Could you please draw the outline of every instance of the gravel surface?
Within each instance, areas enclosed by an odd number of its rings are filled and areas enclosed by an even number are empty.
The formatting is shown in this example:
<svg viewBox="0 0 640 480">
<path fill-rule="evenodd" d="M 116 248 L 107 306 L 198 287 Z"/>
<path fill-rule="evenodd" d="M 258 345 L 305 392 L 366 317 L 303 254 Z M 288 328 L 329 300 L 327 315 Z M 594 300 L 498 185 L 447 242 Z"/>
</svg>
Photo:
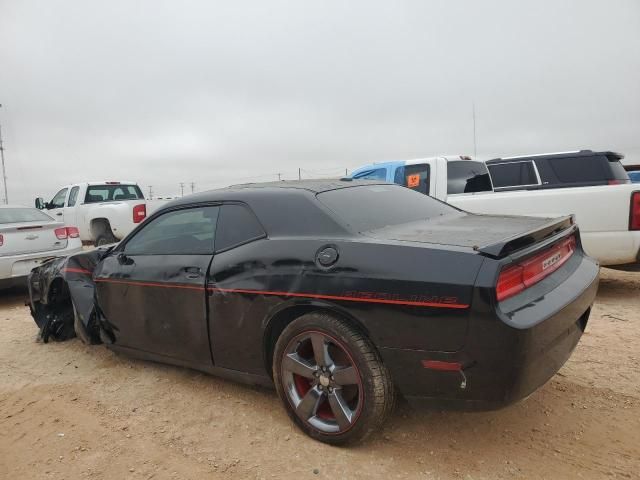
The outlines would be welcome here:
<svg viewBox="0 0 640 480">
<path fill-rule="evenodd" d="M 308 439 L 292 426 L 273 391 L 251 388 L 184 369 L 133 360 L 113 354 L 102 346 L 86 347 L 78 340 L 44 345 L 36 342 L 36 328 L 24 304 L 25 292 L 0 292 L 0 479 L 107 479 L 294 478 L 298 479 L 405 478 L 480 479 L 517 478 L 640 478 L 640 275 L 603 269 L 600 292 L 585 334 L 567 365 L 546 385 L 524 401 L 500 411 L 481 413 L 415 411 L 401 403 L 385 429 L 360 446 L 349 448 L 330 447 Z"/>
</svg>

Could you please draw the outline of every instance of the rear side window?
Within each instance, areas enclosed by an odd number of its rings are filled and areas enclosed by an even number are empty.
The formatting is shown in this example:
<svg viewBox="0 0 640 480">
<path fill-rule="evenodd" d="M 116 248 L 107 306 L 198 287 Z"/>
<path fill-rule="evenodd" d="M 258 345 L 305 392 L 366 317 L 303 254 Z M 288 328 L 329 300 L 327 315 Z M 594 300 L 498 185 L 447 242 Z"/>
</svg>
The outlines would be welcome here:
<svg viewBox="0 0 640 480">
<path fill-rule="evenodd" d="M 611 174 L 607 167 L 608 161 L 606 157 L 602 156 L 583 156 L 579 157 L 567 157 L 549 158 L 547 161 L 559 181 L 563 183 L 579 183 L 600 182 L 613 179 Z"/>
<path fill-rule="evenodd" d="M 493 164 L 487 166 L 490 172 L 494 187 L 497 188 L 538 185 L 539 184 L 535 169 L 532 161 L 522 161 L 520 162 L 513 162 Z"/>
<path fill-rule="evenodd" d="M 317 195 L 318 200 L 335 213 L 347 225 L 359 232 L 374 230 L 388 226 L 429 219 L 440 216 L 457 212 L 458 210 L 433 198 L 397 185 L 371 185 L 337 189 L 324 192 Z"/>
<path fill-rule="evenodd" d="M 92 185 L 88 187 L 85 197 L 85 203 L 95 203 L 108 201 L 129 200 L 138 200 L 144 198 L 140 188 L 136 185 L 105 184 L 107 185 Z"/>
<path fill-rule="evenodd" d="M 459 161 L 451 161 L 447 162 L 447 171 L 448 177 L 447 194 L 471 193 L 489 191 L 493 190 L 490 177 L 485 163 L 465 160 Z"/>
<path fill-rule="evenodd" d="M 219 210 L 218 206 L 207 206 L 174 211 L 166 213 L 154 219 L 147 224 L 127 242 L 124 248 L 124 252 L 131 255 L 177 255 L 200 254 L 212 254 L 214 249 L 214 238 Z"/>
<path fill-rule="evenodd" d="M 408 165 L 397 168 L 395 173 L 394 182 L 401 185 L 423 194 L 429 195 L 430 173 L 430 166 L 427 164 L 416 164 L 414 165 Z"/>
<path fill-rule="evenodd" d="M 76 186 L 71 189 L 67 203 L 68 208 L 69 207 L 73 207 L 76 203 L 79 190 L 79 186 Z"/>
<path fill-rule="evenodd" d="M 215 244 L 216 251 L 223 250 L 234 247 L 265 236 L 264 230 L 254 214 L 247 206 L 236 204 L 226 204 L 221 207 L 220 215 L 218 220 Z"/>
</svg>

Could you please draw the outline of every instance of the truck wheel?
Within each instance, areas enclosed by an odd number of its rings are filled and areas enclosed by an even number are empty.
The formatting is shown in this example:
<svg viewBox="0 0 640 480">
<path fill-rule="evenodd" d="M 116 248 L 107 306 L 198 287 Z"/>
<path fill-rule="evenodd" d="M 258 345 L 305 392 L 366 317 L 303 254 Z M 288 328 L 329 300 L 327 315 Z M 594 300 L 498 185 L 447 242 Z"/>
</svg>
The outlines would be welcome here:
<svg viewBox="0 0 640 480">
<path fill-rule="evenodd" d="M 110 230 L 106 231 L 104 231 L 99 234 L 96 238 L 95 242 L 95 246 L 99 247 L 105 245 L 116 243 L 118 241 Z"/>
<path fill-rule="evenodd" d="M 379 429 L 392 409 L 394 400 L 394 389 L 389 372 L 383 364 L 375 348 L 368 338 L 345 322 L 327 313 L 313 312 L 297 318 L 285 328 L 276 344 L 273 362 L 273 371 L 276 388 L 289 416 L 308 436 L 326 443 L 338 445 L 360 441 L 372 432 Z"/>
</svg>

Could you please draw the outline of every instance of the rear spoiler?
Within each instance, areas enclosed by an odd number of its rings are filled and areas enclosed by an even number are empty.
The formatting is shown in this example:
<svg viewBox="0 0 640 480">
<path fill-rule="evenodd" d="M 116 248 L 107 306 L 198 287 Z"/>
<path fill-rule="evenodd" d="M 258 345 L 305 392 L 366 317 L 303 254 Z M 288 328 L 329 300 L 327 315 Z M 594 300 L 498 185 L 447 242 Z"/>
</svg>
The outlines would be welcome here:
<svg viewBox="0 0 640 480">
<path fill-rule="evenodd" d="M 542 226 L 528 232 L 524 232 L 497 242 L 483 246 L 475 247 L 474 249 L 485 255 L 495 258 L 502 258 L 522 249 L 556 236 L 560 233 L 570 229 L 575 230 L 573 217 L 572 215 L 550 219 L 548 223 Z"/>
</svg>

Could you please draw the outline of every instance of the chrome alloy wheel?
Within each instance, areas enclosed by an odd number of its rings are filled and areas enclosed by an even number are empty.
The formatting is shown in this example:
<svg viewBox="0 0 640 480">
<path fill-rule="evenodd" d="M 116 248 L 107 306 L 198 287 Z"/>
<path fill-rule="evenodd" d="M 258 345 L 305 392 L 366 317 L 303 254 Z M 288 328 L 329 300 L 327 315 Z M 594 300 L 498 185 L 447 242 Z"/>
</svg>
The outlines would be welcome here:
<svg viewBox="0 0 640 480">
<path fill-rule="evenodd" d="M 364 402 L 361 376 L 351 356 L 339 341 L 321 331 L 307 331 L 293 338 L 285 349 L 281 364 L 281 373 L 286 395 L 296 414 L 299 418 L 321 432 L 327 434 L 338 434 L 346 432 L 354 425 L 361 411 Z"/>
</svg>

